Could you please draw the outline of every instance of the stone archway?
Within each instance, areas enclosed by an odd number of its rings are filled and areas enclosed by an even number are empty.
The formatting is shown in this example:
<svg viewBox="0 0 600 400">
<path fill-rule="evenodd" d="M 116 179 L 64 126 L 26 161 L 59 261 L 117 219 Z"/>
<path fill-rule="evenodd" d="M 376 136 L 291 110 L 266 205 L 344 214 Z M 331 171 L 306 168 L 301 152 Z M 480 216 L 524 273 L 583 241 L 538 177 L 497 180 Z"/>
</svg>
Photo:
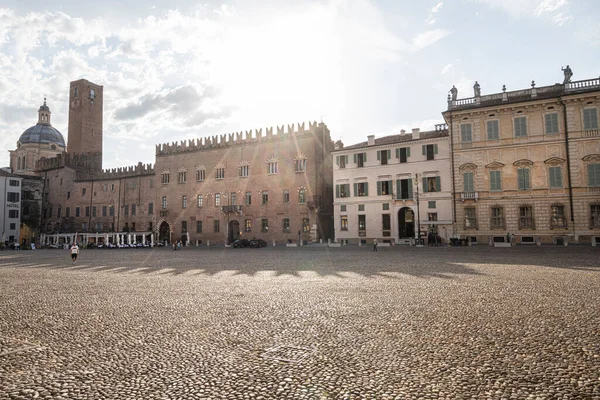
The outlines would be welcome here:
<svg viewBox="0 0 600 400">
<path fill-rule="evenodd" d="M 415 219 L 414 212 L 411 208 L 407 207 L 402 207 L 398 212 L 398 239 L 415 238 Z"/>
<path fill-rule="evenodd" d="M 228 238 L 228 243 L 230 244 L 232 243 L 236 240 L 240 238 L 240 228 L 239 221 L 235 220 L 231 220 L 229 223 Z"/>
<path fill-rule="evenodd" d="M 159 226 L 159 241 L 162 242 L 168 241 L 166 242 L 170 243 L 171 241 L 171 231 L 169 223 L 167 221 L 163 221 Z"/>
</svg>

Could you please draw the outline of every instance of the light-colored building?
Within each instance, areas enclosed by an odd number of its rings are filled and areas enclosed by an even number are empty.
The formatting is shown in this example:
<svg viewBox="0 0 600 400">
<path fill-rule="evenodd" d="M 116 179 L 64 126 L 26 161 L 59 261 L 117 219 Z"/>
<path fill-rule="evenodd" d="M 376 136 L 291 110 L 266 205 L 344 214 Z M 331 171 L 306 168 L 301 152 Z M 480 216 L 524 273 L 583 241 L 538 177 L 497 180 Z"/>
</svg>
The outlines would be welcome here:
<svg viewBox="0 0 600 400">
<path fill-rule="evenodd" d="M 21 201 L 21 184 L 22 178 L 19 176 L 6 171 L 0 168 L 0 193 L 2 193 L 2 200 L 0 203 L 0 219 L 2 226 L 2 247 L 5 242 L 12 243 L 19 243 L 20 233 Z"/>
<path fill-rule="evenodd" d="M 475 96 L 461 99 L 448 97 L 448 109 L 443 115 L 450 128 L 453 158 L 455 229 L 457 234 L 480 242 L 503 241 L 508 233 L 515 235 L 515 243 L 557 243 L 570 242 L 589 243 L 592 237 L 600 236 L 600 133 L 598 123 L 600 104 L 600 78 L 572 82 L 565 73 L 565 83 L 536 87 L 533 81 L 530 89 L 507 91 L 482 96 L 476 83 Z"/>
<path fill-rule="evenodd" d="M 445 243 L 451 233 L 452 226 L 450 148 L 447 126 L 442 124 L 433 131 L 425 132 L 415 129 L 410 133 L 376 138 L 372 135 L 364 142 L 344 148 L 339 141 L 333 153 L 334 167 L 334 209 L 335 237 L 338 242 L 366 244 L 377 238 L 379 242 L 404 244 L 409 243 L 418 237 L 419 225 L 421 230 L 421 236 L 432 241 L 442 239 Z"/>
</svg>

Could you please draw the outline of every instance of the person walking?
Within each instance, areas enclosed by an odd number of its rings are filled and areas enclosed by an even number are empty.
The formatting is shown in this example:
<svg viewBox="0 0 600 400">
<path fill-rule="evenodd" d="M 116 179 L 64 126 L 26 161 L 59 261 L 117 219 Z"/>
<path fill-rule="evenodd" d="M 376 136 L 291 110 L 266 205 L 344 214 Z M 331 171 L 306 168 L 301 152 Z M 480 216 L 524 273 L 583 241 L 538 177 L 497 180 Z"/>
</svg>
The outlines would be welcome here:
<svg viewBox="0 0 600 400">
<path fill-rule="evenodd" d="M 79 251 L 79 247 L 78 247 L 76 242 L 74 242 L 70 249 L 72 261 L 73 265 L 77 259 Z"/>
<path fill-rule="evenodd" d="M 376 238 L 374 239 L 373 240 L 373 251 L 378 251 L 378 243 Z"/>
</svg>

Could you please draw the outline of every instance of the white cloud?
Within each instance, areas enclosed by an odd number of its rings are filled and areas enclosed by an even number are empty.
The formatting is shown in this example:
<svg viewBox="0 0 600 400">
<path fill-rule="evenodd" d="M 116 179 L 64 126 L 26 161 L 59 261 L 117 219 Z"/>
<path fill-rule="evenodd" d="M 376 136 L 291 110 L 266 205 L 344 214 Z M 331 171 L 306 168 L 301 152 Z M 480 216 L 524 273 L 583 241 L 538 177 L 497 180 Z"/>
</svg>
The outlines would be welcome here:
<svg viewBox="0 0 600 400">
<path fill-rule="evenodd" d="M 443 1 L 439 1 L 436 5 L 431 8 L 427 18 L 425 22 L 431 25 L 435 23 L 436 21 L 435 15 L 440 9 L 443 5 Z"/>
<path fill-rule="evenodd" d="M 449 64 L 447 64 L 441 71 L 442 74 L 445 74 L 450 71 L 450 69 L 455 65 L 451 63 Z"/>
<path fill-rule="evenodd" d="M 412 50 L 416 52 L 426 47 L 431 45 L 449 35 L 450 31 L 443 29 L 436 29 L 432 30 L 426 31 L 419 34 L 413 38 L 412 46 Z"/>
<path fill-rule="evenodd" d="M 506 12 L 515 18 L 539 18 L 555 24 L 559 26 L 572 19 L 568 9 L 570 4 L 570 0 L 471 0 L 476 2 L 486 4 L 491 7 L 502 10 Z"/>
</svg>

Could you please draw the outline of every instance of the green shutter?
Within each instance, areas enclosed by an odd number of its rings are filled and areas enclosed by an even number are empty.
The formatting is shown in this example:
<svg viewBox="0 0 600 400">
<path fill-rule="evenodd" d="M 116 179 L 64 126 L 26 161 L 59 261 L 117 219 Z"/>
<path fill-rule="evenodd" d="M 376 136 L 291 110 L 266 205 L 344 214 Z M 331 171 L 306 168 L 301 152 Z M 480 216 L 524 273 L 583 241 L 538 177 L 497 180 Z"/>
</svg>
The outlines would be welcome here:
<svg viewBox="0 0 600 400">
<path fill-rule="evenodd" d="M 524 172 L 526 188 L 528 191 L 530 188 L 530 171 L 529 169 L 525 169 L 525 174 Z"/>
<path fill-rule="evenodd" d="M 388 160 L 391 159 L 391 150 L 388 149 L 387 152 L 387 158 Z"/>
<path fill-rule="evenodd" d="M 495 191 L 501 190 L 501 183 L 500 176 L 501 172 L 499 171 L 490 171 L 490 190 Z"/>
<path fill-rule="evenodd" d="M 380 152 L 382 151 L 377 151 L 377 160 L 380 161 L 381 157 Z"/>
<path fill-rule="evenodd" d="M 396 158 L 399 159 L 400 157 L 400 148 L 396 148 L 395 151 Z"/>
<path fill-rule="evenodd" d="M 599 187 L 600 185 L 600 164 L 591 164 L 589 165 L 588 166 L 588 186 L 593 187 Z"/>
<path fill-rule="evenodd" d="M 411 178 L 407 180 L 408 182 L 407 186 L 408 188 L 408 192 L 407 197 L 408 199 L 412 199 L 413 197 L 413 187 L 412 178 Z"/>
<path fill-rule="evenodd" d="M 436 177 L 436 184 L 435 182 L 436 187 L 436 191 L 439 192 L 441 191 L 441 179 L 438 175 L 438 177 Z"/>
<path fill-rule="evenodd" d="M 336 185 L 336 198 L 340 198 L 340 185 Z"/>
<path fill-rule="evenodd" d="M 365 196 L 368 196 L 368 182 L 365 182 L 364 184 L 364 188 Z"/>
<path fill-rule="evenodd" d="M 523 173 L 523 169 L 518 169 L 518 188 L 519 190 L 523 190 L 524 186 L 524 180 Z"/>
<path fill-rule="evenodd" d="M 407 158 L 410 157 L 410 147 L 407 147 L 406 150 L 406 156 Z"/>
<path fill-rule="evenodd" d="M 382 194 L 381 191 L 381 182 L 379 181 L 377 181 L 377 194 L 378 196 Z"/>
<path fill-rule="evenodd" d="M 358 197 L 358 184 L 356 183 L 354 183 L 354 196 L 357 197 Z"/>
<path fill-rule="evenodd" d="M 365 153 L 367 152 L 363 153 L 363 163 L 366 163 L 367 161 L 367 153 Z"/>
<path fill-rule="evenodd" d="M 356 165 L 358 161 L 357 160 L 357 154 L 354 154 L 353 156 L 353 160 Z"/>
<path fill-rule="evenodd" d="M 426 145 L 422 145 L 422 155 L 425 156 L 426 156 L 427 152 L 426 151 Z"/>
<path fill-rule="evenodd" d="M 422 192 L 425 193 L 429 192 L 428 191 L 427 184 L 427 178 L 422 178 L 423 188 Z"/>
<path fill-rule="evenodd" d="M 434 144 L 434 154 L 438 154 L 438 144 Z"/>
<path fill-rule="evenodd" d="M 561 168 L 560 166 L 556 166 L 554 167 L 550 167 L 549 169 L 550 187 L 553 188 L 558 188 L 562 187 L 562 183 Z"/>
<path fill-rule="evenodd" d="M 340 164 L 340 156 L 336 156 L 336 165 L 339 166 Z"/>
<path fill-rule="evenodd" d="M 400 199 L 402 198 L 401 187 L 401 181 L 402 180 L 398 179 L 396 181 L 396 199 Z"/>
</svg>

